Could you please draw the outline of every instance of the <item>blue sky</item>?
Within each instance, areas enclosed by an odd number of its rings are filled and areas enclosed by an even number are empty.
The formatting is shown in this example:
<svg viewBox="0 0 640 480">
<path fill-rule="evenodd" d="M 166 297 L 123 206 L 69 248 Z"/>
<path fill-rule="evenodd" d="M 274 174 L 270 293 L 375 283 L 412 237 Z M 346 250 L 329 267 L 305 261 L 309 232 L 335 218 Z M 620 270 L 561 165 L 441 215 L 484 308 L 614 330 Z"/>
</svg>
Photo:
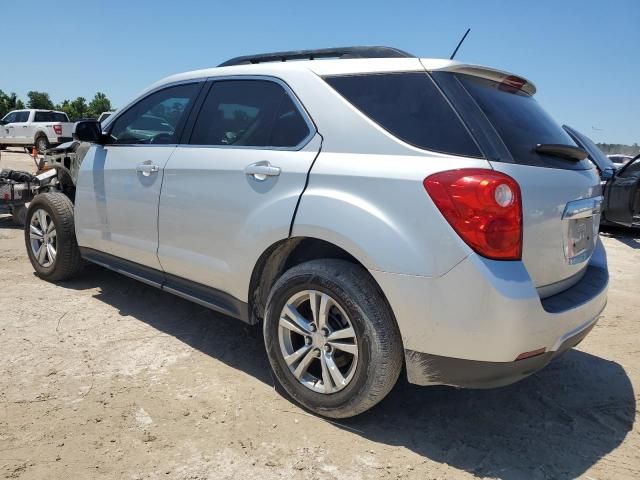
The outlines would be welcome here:
<svg viewBox="0 0 640 480">
<path fill-rule="evenodd" d="M 104 91 L 118 107 L 149 84 L 168 74 L 211 66 L 236 55 L 281 50 L 353 45 L 392 45 L 423 57 L 448 57 L 467 26 L 473 30 L 458 53 L 457 60 L 491 66 L 527 77 L 538 86 L 538 100 L 560 123 L 568 123 L 598 141 L 614 143 L 640 143 L 640 0 L 587 0 L 579 1 L 539 0 L 535 2 L 497 1 L 337 1 L 304 1 L 106 0 L 27 0 L 0 0 L 1 37 L 0 58 L 0 89 L 26 97 L 27 90 L 47 90 L 55 102 L 81 95 L 89 99 L 97 91 Z"/>
</svg>

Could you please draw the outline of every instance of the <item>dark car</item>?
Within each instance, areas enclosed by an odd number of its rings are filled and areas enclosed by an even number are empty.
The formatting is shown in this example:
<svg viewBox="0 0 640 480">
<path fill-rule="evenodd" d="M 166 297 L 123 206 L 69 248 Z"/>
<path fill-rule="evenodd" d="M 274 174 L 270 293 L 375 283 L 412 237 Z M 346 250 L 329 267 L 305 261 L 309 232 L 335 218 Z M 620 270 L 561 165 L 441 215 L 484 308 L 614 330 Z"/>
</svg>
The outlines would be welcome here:
<svg viewBox="0 0 640 480">
<path fill-rule="evenodd" d="M 640 154 L 623 165 L 615 164 L 599 148 L 591 139 L 567 125 L 563 125 L 564 129 L 581 148 L 588 152 L 588 158 L 594 163 L 601 177 L 604 197 L 601 224 L 616 224 L 618 225 L 640 227 Z"/>
</svg>

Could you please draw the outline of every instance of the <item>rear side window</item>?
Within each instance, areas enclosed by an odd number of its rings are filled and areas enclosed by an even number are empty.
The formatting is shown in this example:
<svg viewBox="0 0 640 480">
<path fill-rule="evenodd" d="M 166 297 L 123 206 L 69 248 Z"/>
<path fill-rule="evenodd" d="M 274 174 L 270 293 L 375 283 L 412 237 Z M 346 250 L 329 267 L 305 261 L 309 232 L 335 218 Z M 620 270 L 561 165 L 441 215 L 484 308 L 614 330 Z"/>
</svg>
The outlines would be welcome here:
<svg viewBox="0 0 640 480">
<path fill-rule="evenodd" d="M 331 77 L 324 78 L 333 88 L 358 109 L 372 120 L 398 138 L 416 147 L 458 155 L 477 157 L 482 156 L 476 144 L 450 105 L 426 73 L 411 72 L 405 73 L 373 74 Z"/>
<path fill-rule="evenodd" d="M 68 118 L 67 118 L 66 114 L 57 112 L 35 112 L 34 122 L 68 122 Z"/>
<path fill-rule="evenodd" d="M 537 166 L 550 166 L 557 163 L 558 159 L 537 153 L 534 149 L 537 144 L 561 144 L 577 146 L 573 140 L 542 108 L 532 96 L 518 89 L 491 80 L 469 75 L 457 74 L 458 79 L 477 103 L 495 129 L 510 152 L 516 163 Z"/>
<path fill-rule="evenodd" d="M 274 82 L 259 80 L 226 80 L 215 82 L 205 100 L 195 123 L 190 143 L 198 145 L 267 147 L 296 147 L 311 133 L 309 127 L 289 95 L 282 86 Z"/>
</svg>

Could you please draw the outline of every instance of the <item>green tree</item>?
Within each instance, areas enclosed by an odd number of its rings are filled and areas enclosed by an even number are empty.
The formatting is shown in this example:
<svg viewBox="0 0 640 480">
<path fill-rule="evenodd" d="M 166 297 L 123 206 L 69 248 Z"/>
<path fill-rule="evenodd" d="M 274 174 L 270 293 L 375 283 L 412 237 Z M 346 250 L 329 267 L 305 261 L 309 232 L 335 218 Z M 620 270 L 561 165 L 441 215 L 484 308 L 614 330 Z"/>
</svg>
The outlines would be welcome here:
<svg viewBox="0 0 640 480">
<path fill-rule="evenodd" d="M 21 109 L 25 109 L 24 103 L 19 99 L 17 97 L 16 93 L 5 94 L 1 89 L 0 92 L 0 118 L 4 117 L 7 113 L 13 110 Z"/>
<path fill-rule="evenodd" d="M 67 114 L 71 121 L 76 121 L 83 118 L 87 118 L 89 115 L 89 108 L 84 97 L 77 97 L 75 100 L 71 101 L 67 99 L 63 100 L 63 102 L 57 105 L 55 109 L 62 111 Z"/>
<path fill-rule="evenodd" d="M 107 97 L 103 92 L 97 92 L 94 97 L 89 104 L 88 109 L 88 116 L 94 118 L 98 118 L 101 113 L 113 110 L 110 100 Z"/>
<path fill-rule="evenodd" d="M 48 93 L 44 92 L 32 91 L 27 92 L 28 100 L 28 107 L 34 109 L 45 109 L 50 110 L 54 109 L 54 105 L 50 98 Z"/>
</svg>

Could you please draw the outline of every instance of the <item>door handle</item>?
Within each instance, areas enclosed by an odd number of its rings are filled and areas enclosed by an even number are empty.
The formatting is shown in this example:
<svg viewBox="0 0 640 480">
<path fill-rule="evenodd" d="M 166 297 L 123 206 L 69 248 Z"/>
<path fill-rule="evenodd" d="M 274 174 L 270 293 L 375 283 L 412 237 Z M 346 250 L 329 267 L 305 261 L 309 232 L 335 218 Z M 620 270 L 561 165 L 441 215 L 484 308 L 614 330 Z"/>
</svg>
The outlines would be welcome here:
<svg viewBox="0 0 640 480">
<path fill-rule="evenodd" d="M 245 174 L 253 176 L 257 180 L 262 181 L 266 180 L 270 176 L 279 176 L 281 171 L 279 167 L 272 166 L 268 161 L 261 161 L 248 165 L 245 169 Z"/>
<path fill-rule="evenodd" d="M 151 164 L 150 160 L 145 162 L 141 164 L 140 164 L 136 167 L 136 171 L 142 173 L 143 176 L 149 176 L 153 173 L 157 173 L 159 170 L 159 166 Z"/>
</svg>

